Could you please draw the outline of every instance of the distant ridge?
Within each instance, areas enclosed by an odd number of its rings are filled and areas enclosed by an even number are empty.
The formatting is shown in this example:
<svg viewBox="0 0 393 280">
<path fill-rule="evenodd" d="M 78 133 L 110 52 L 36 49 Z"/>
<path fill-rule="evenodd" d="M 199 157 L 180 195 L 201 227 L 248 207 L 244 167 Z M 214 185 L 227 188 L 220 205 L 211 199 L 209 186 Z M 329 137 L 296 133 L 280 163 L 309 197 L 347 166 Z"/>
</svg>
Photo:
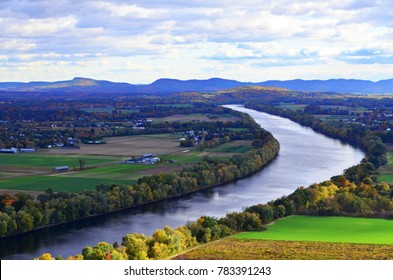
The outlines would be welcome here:
<svg viewBox="0 0 393 280">
<path fill-rule="evenodd" d="M 19 92 L 31 92 L 54 93 L 59 92 L 63 93 L 72 92 L 90 93 L 125 94 L 164 94 L 184 92 L 212 92 L 231 89 L 237 87 L 252 86 L 275 87 L 298 91 L 336 92 L 340 93 L 361 94 L 393 94 L 393 79 L 383 80 L 376 82 L 367 80 L 345 79 L 315 80 L 303 80 L 299 79 L 282 81 L 276 80 L 272 80 L 258 83 L 242 82 L 227 79 L 215 78 L 200 80 L 195 79 L 189 80 L 168 79 L 168 78 L 159 79 L 150 84 L 144 85 L 135 85 L 127 83 L 120 83 L 79 77 L 75 77 L 74 79 L 66 81 L 46 82 L 30 82 L 26 83 L 20 82 L 0 82 L 0 91 Z"/>
<path fill-rule="evenodd" d="M 306 80 L 297 79 L 284 81 L 273 80 L 260 83 L 260 85 L 269 86 L 273 86 L 285 88 L 293 90 L 306 91 L 336 92 L 342 93 L 363 94 L 385 94 L 389 93 L 393 94 L 393 79 L 383 80 L 376 82 L 371 81 L 367 80 L 347 79 L 314 80 Z"/>
</svg>

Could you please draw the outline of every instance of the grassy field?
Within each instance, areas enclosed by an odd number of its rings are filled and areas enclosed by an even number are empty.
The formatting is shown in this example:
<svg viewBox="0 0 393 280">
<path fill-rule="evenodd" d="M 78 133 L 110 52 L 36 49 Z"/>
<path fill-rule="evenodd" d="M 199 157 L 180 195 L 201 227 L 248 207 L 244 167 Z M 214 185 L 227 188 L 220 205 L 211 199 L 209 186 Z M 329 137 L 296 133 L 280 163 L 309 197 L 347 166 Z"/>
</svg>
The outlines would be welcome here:
<svg viewBox="0 0 393 280">
<path fill-rule="evenodd" d="M 85 166 L 88 166 L 100 164 L 117 161 L 121 160 L 121 157 L 107 156 L 99 156 L 77 155 L 56 155 L 50 154 L 43 152 L 45 153 L 33 153 L 25 154 L 21 153 L 17 154 L 0 154 L 0 166 L 32 167 L 42 167 L 50 169 L 57 166 L 67 166 L 71 167 L 75 166 L 79 166 L 79 159 L 85 160 Z"/>
<path fill-rule="evenodd" d="M 383 175 L 378 175 L 378 181 L 380 182 L 384 182 L 388 183 L 393 184 L 393 174 L 389 175 L 390 174 L 387 174 Z"/>
<path fill-rule="evenodd" d="M 114 165 L 103 166 L 86 170 L 73 172 L 69 172 L 47 175 L 39 175 L 22 177 L 18 177 L 7 179 L 0 181 L 0 188 L 15 190 L 38 191 L 44 191 L 51 187 L 55 192 L 56 191 L 78 192 L 88 190 L 94 190 L 97 185 L 102 184 L 126 184 L 130 185 L 135 183 L 142 177 L 149 174 L 148 170 L 156 168 L 158 167 L 154 165 L 121 164 L 120 164 L 112 164 Z"/>
<path fill-rule="evenodd" d="M 183 122 L 198 121 L 214 122 L 219 121 L 237 121 L 241 120 L 241 118 L 230 114 L 212 115 L 206 114 L 190 114 L 186 115 L 178 114 L 180 115 L 175 115 L 163 118 L 153 118 L 151 119 L 155 122 L 170 122 L 179 121 Z"/>
<path fill-rule="evenodd" d="M 126 113 L 139 112 L 139 109 L 123 109 L 119 110 L 112 106 L 108 106 L 106 107 L 88 108 L 84 108 L 80 109 L 90 113 L 106 113 L 111 114 L 113 110 L 121 111 L 122 113 Z"/>
<path fill-rule="evenodd" d="M 285 109 L 287 109 L 295 111 L 299 110 L 302 111 L 304 110 L 304 108 L 308 105 L 304 104 L 299 104 L 285 103 L 281 102 L 279 107 L 278 105 L 277 107 Z"/>
<path fill-rule="evenodd" d="M 177 165 L 194 164 L 200 162 L 202 159 L 201 155 L 200 157 L 201 152 L 199 152 L 192 150 L 187 151 L 186 149 L 187 152 L 180 152 L 182 153 L 164 155 L 160 157 L 163 160 L 170 160 L 174 161 L 173 164 L 169 164 L 171 165 L 175 164 Z"/>
<path fill-rule="evenodd" d="M 55 192 L 78 192 L 95 189 L 96 186 L 100 184 L 110 184 L 114 183 L 121 184 L 131 184 L 135 183 L 135 180 L 113 179 L 107 179 L 99 177 L 88 177 L 86 178 L 82 177 L 60 176 L 29 176 L 27 177 L 19 177 L 0 181 L 0 188 L 3 188 L 9 190 L 40 191 L 44 191 L 51 187 Z"/>
<path fill-rule="evenodd" d="M 267 226 L 267 230 L 259 232 L 244 232 L 225 239 L 203 245 L 175 257 L 175 259 L 235 259 L 239 260 L 248 259 L 252 260 L 265 259 L 377 259 L 393 259 L 393 220 L 362 218 L 336 217 L 294 216 L 290 216 Z"/>
<path fill-rule="evenodd" d="M 391 145 L 390 145 L 386 148 L 388 148 L 387 156 L 388 162 L 385 166 L 380 167 L 377 171 L 378 173 L 377 178 L 379 182 L 382 182 L 393 183 L 393 146 Z"/>
<path fill-rule="evenodd" d="M 209 148 L 205 149 L 205 151 L 217 153 L 242 153 L 250 151 L 252 149 L 251 145 L 251 141 L 241 140 L 237 141 L 235 141 L 227 143 L 224 144 L 214 148 Z"/>
<path fill-rule="evenodd" d="M 345 243 L 317 242 L 303 241 L 283 241 L 261 240 L 238 239 L 228 238 L 197 247 L 197 248 L 176 256 L 172 259 L 183 260 L 393 260 L 393 245 L 388 245 L 362 244 Z"/>
<path fill-rule="evenodd" d="M 246 232 L 235 235 L 235 238 L 242 239 L 286 240 L 287 241 L 310 241 L 333 242 L 353 243 L 376 244 L 393 244 L 393 220 L 365 218 L 335 217 L 299 216 L 292 216 L 279 220 L 268 226 L 266 231 L 258 232 Z"/>
</svg>

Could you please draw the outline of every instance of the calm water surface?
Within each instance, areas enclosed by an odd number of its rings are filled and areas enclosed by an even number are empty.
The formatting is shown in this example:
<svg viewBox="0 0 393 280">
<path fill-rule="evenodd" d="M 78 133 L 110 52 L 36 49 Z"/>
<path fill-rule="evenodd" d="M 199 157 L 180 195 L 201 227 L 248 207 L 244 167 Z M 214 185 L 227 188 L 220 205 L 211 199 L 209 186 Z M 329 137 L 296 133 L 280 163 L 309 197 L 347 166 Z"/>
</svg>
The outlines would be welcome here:
<svg viewBox="0 0 393 280">
<path fill-rule="evenodd" d="M 361 150 L 326 137 L 287 119 L 248 109 L 235 105 L 226 106 L 249 114 L 264 128 L 273 133 L 280 143 L 281 149 L 278 157 L 267 167 L 255 175 L 230 184 L 203 191 L 180 198 L 104 216 L 86 221 L 79 222 L 26 234 L 21 236 L 0 240 L 0 259 L 31 259 L 49 251 L 54 256 L 62 255 L 64 257 L 81 253 L 83 246 L 94 245 L 101 241 L 121 243 L 121 237 L 128 233 L 137 232 L 151 235 L 154 231 L 167 225 L 174 227 L 184 224 L 188 221 L 194 221 L 202 215 L 221 217 L 230 212 L 240 211 L 245 207 L 260 203 L 264 203 L 291 193 L 299 186 L 305 186 L 328 179 L 334 175 L 341 174 L 343 170 L 360 162 L 364 155 Z"/>
</svg>

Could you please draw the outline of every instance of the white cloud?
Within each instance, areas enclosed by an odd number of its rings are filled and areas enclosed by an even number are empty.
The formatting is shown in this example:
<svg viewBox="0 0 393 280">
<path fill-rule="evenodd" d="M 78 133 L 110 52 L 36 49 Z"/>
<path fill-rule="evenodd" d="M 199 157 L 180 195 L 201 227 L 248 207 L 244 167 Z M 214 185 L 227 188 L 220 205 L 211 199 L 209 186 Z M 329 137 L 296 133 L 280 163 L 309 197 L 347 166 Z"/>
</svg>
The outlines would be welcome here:
<svg viewBox="0 0 393 280">
<path fill-rule="evenodd" d="M 95 7 L 105 9 L 110 11 L 112 16 L 119 17 L 125 17 L 125 16 L 133 18 L 143 18 L 158 17 L 161 12 L 156 10 L 143 8 L 136 5 L 135 4 L 131 5 L 119 4 L 108 2 L 98 2 L 95 6 Z"/>
<path fill-rule="evenodd" d="M 21 21 L 11 20 L 4 20 L 2 28 L 7 35 L 13 37 L 36 37 L 55 36 L 62 32 L 72 30 L 78 20 L 73 16 L 66 17 L 56 18 L 34 19 L 29 19 Z"/>
<path fill-rule="evenodd" d="M 120 80 L 131 82 L 148 82 L 164 76 L 185 79 L 218 76 L 235 79 L 252 79 L 259 81 L 269 78 L 282 79 L 290 77 L 317 78 L 339 75 L 358 77 L 385 77 L 393 72 L 386 68 L 393 63 L 393 21 L 390 14 L 393 7 L 393 2 L 385 0 L 283 0 L 271 1 L 249 0 L 240 1 L 230 0 L 209 1 L 205 0 L 147 0 L 143 1 L 107 0 L 89 0 L 83 1 L 63 0 L 53 1 L 45 0 L 0 1 L 0 58 L 2 62 L 0 80 L 52 79 L 57 80 L 64 79 L 63 75 L 76 76 L 85 75 L 94 78 Z"/>
</svg>

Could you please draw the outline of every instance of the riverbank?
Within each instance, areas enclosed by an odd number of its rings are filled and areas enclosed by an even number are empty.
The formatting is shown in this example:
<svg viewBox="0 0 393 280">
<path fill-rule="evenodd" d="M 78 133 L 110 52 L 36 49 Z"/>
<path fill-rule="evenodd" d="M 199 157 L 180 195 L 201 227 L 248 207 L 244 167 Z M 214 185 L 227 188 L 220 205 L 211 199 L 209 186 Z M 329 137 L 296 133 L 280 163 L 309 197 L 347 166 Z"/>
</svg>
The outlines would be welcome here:
<svg viewBox="0 0 393 280">
<path fill-rule="evenodd" d="M 127 210 L 121 213 L 115 213 L 101 218 L 88 221 L 68 227 L 53 228 L 43 234 L 27 234 L 13 243 L 17 245 L 1 243 L 0 247 L 4 248 L 3 256 L 14 259 L 31 259 L 45 252 L 52 252 L 55 256 L 60 255 L 66 256 L 78 253 L 83 246 L 93 245 L 102 240 L 109 242 L 119 242 L 119 237 L 133 231 L 151 235 L 157 228 L 162 228 L 166 225 L 173 227 L 184 224 L 188 221 L 195 220 L 202 215 L 219 217 L 234 211 L 240 211 L 243 207 L 272 200 L 283 195 L 292 193 L 298 185 L 308 185 L 316 181 L 321 181 L 341 172 L 350 165 L 359 161 L 364 155 L 361 151 L 339 142 L 325 137 L 285 119 L 250 110 L 240 108 L 253 116 L 267 130 L 272 131 L 281 144 L 279 156 L 261 172 L 254 176 L 250 176 L 224 186 L 219 186 L 189 195 L 180 199 L 175 198 L 171 200 L 147 206 L 143 209 Z M 321 168 L 323 162 L 335 164 L 325 165 Z M 303 142 L 306 136 L 307 143 Z M 310 173 L 314 174 L 311 179 Z"/>
</svg>

